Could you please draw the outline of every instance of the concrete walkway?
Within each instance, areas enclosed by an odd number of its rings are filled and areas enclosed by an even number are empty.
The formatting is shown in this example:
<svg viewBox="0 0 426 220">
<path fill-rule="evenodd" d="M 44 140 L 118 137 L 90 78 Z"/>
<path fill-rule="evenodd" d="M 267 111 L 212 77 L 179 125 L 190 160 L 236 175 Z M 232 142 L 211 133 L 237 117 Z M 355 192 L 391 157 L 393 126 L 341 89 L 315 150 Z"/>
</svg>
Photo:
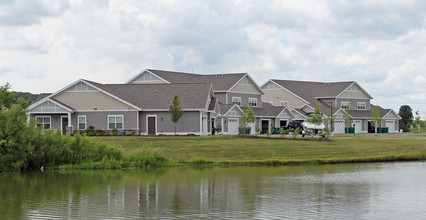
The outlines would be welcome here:
<svg viewBox="0 0 426 220">
<path fill-rule="evenodd" d="M 426 136 L 426 133 L 414 133 L 404 132 L 402 133 L 357 133 L 356 136 L 397 136 L 403 137 L 410 136 Z M 345 136 L 353 136 L 353 134 L 337 134 L 333 135 L 336 137 L 340 137 L 340 136 L 344 137 Z"/>
</svg>

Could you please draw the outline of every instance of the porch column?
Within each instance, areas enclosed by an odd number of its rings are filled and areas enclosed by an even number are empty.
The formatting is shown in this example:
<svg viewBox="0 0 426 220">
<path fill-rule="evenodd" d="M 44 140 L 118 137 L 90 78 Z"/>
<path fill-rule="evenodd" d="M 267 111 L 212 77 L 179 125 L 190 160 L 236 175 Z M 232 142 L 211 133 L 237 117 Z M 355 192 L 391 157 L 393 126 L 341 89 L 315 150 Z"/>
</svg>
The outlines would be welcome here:
<svg viewBox="0 0 426 220">
<path fill-rule="evenodd" d="M 71 116 L 71 112 L 68 112 L 68 122 L 69 120 L 68 126 L 72 128 L 72 126 L 73 128 L 72 123 Z M 72 130 L 71 128 L 71 133 L 72 131 Z"/>
<path fill-rule="evenodd" d="M 30 123 L 30 121 L 31 113 L 27 113 L 27 127 Z"/>
<path fill-rule="evenodd" d="M 224 131 L 224 119 L 222 116 L 221 121 L 221 132 L 223 135 Z"/>
</svg>

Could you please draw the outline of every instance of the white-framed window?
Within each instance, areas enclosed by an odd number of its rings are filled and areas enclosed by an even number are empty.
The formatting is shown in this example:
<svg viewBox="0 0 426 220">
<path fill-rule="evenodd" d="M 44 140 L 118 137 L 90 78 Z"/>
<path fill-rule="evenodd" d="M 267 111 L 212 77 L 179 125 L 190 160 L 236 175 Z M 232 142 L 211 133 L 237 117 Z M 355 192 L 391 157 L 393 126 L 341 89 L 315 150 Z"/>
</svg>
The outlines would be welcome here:
<svg viewBox="0 0 426 220">
<path fill-rule="evenodd" d="M 257 98 L 249 98 L 248 101 L 249 105 L 255 107 L 257 107 Z"/>
<path fill-rule="evenodd" d="M 124 125 L 124 116 L 122 115 L 108 115 L 108 129 L 123 129 Z"/>
<path fill-rule="evenodd" d="M 40 127 L 46 130 L 50 130 L 51 128 L 51 116 L 36 116 L 36 126 L 39 127 Z"/>
<path fill-rule="evenodd" d="M 241 106 L 241 97 L 232 97 L 232 103 L 237 105 L 240 106 Z"/>
<path fill-rule="evenodd" d="M 366 108 L 366 102 L 357 102 L 357 109 L 360 110 L 365 110 Z"/>
<path fill-rule="evenodd" d="M 79 116 L 78 117 L 78 130 L 86 130 L 87 126 L 87 119 L 85 115 L 81 115 Z"/>
<path fill-rule="evenodd" d="M 344 109 L 349 109 L 350 107 L 350 102 L 346 101 L 342 101 L 341 104 L 341 108 Z"/>
<path fill-rule="evenodd" d="M 280 101 L 280 106 L 287 107 L 288 105 L 288 101 Z"/>
</svg>

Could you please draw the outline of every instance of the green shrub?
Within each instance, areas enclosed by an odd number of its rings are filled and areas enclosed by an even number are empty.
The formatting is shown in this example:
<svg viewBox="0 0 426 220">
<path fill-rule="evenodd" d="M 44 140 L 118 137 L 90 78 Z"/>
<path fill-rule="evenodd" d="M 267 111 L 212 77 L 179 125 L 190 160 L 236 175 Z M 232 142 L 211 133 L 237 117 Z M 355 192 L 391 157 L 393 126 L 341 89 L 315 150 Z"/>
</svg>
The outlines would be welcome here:
<svg viewBox="0 0 426 220">
<path fill-rule="evenodd" d="M 127 136 L 132 136 L 134 134 L 130 131 L 128 131 L 124 134 Z"/>
<path fill-rule="evenodd" d="M 103 132 L 101 129 L 97 129 L 95 132 L 95 135 L 98 136 L 102 136 Z"/>
<path fill-rule="evenodd" d="M 112 135 L 115 136 L 119 135 L 118 134 L 118 131 L 115 127 L 112 131 Z"/>
<path fill-rule="evenodd" d="M 164 156 L 159 154 L 156 149 L 151 146 L 153 145 L 148 144 L 143 146 L 142 147 L 139 151 L 132 154 L 123 160 L 126 164 L 126 166 L 133 167 L 141 167 L 158 166 L 167 161 L 167 160 Z"/>
</svg>

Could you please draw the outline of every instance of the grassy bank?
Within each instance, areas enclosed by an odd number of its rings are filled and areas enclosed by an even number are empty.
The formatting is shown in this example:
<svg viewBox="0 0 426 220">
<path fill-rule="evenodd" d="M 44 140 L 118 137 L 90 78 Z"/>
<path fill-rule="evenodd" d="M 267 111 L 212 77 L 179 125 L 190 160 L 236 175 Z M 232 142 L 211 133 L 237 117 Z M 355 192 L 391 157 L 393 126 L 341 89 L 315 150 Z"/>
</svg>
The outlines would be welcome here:
<svg viewBox="0 0 426 220">
<path fill-rule="evenodd" d="M 156 152 L 168 159 L 168 165 L 197 164 L 242 165 L 280 165 L 303 164 L 342 163 L 355 162 L 399 161 L 414 160 L 422 160 L 426 159 L 426 136 L 397 137 L 375 136 L 367 136 L 335 137 L 328 141 L 279 140 L 273 139 L 256 139 L 240 138 L 233 136 L 210 136 L 208 137 L 97 137 L 117 146 L 123 150 L 125 156 L 130 156 L 140 151 L 141 148 L 146 148 Z"/>
</svg>

